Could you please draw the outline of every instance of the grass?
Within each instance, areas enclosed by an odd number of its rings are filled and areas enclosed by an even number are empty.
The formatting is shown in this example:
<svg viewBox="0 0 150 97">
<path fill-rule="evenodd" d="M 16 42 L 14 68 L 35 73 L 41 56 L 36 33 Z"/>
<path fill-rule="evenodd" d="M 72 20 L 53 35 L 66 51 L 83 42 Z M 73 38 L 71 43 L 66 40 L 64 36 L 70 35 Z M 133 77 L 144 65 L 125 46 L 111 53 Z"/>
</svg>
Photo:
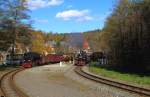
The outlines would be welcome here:
<svg viewBox="0 0 150 97">
<path fill-rule="evenodd" d="M 91 63 L 92 65 L 90 68 L 90 71 L 94 73 L 98 74 L 102 76 L 109 77 L 115 79 L 124 81 L 138 84 L 143 85 L 150 86 L 150 76 L 141 76 L 137 74 L 123 73 L 113 70 L 105 69 L 107 68 L 101 68 L 103 67 L 93 65 L 94 64 L 96 63 Z"/>
</svg>

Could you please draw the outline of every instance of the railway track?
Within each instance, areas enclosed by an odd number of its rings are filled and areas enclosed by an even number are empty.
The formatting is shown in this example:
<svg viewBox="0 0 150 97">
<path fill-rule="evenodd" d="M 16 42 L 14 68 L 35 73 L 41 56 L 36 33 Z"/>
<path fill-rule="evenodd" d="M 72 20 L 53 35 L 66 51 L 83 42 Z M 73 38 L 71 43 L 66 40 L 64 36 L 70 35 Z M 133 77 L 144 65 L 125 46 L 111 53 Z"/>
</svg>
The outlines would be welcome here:
<svg viewBox="0 0 150 97">
<path fill-rule="evenodd" d="M 2 94 L 1 96 L 0 94 L 0 97 L 29 97 L 17 87 L 14 81 L 14 76 L 21 71 L 23 70 L 21 69 L 15 69 L 17 70 L 13 70 L 3 75 L 0 80 L 0 87 Z"/>
<path fill-rule="evenodd" d="M 77 67 L 73 70 L 75 70 L 75 72 L 81 76 L 96 82 L 101 83 L 115 87 L 125 90 L 128 90 L 126 91 L 137 93 L 143 97 L 144 96 L 148 96 L 149 97 L 150 95 L 150 89 L 146 89 L 146 88 L 139 87 L 132 85 L 131 85 L 124 83 L 119 82 L 110 80 L 111 79 L 107 79 L 99 76 L 96 76 L 92 74 L 86 72 L 82 70 L 82 67 Z"/>
</svg>

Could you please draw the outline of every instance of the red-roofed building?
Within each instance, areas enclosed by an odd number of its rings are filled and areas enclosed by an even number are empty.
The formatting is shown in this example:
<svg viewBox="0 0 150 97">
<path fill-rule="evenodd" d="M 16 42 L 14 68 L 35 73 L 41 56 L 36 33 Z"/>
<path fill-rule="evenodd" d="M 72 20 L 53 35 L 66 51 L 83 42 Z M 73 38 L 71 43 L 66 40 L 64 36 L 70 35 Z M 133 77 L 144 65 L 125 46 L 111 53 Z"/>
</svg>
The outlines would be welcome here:
<svg viewBox="0 0 150 97">
<path fill-rule="evenodd" d="M 89 44 L 87 40 L 84 40 L 83 43 L 83 50 L 87 52 L 90 52 L 90 48 Z"/>
</svg>

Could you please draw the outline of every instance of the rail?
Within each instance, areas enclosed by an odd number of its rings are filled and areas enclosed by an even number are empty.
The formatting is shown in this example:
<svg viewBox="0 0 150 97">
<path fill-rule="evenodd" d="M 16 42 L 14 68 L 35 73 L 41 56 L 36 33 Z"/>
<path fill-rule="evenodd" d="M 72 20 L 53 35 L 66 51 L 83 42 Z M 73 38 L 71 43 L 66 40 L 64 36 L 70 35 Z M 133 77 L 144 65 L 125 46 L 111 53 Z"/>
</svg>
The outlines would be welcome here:
<svg viewBox="0 0 150 97">
<path fill-rule="evenodd" d="M 74 70 L 75 72 L 81 76 L 96 82 L 101 83 L 115 87 L 125 90 L 132 92 L 137 93 L 141 95 L 150 96 L 150 89 L 147 89 L 145 88 L 132 85 L 131 85 L 124 83 L 112 80 L 102 77 L 91 74 L 86 72 L 82 70 L 82 67 L 76 67 Z"/>
<path fill-rule="evenodd" d="M 0 97 L 10 97 L 7 95 L 9 95 L 6 90 L 5 88 L 7 88 L 3 86 L 5 86 L 3 82 L 7 77 L 9 80 L 7 83 L 7 84 L 9 87 L 10 88 L 11 86 L 11 89 L 15 94 L 16 95 L 19 97 L 30 97 L 27 95 L 21 90 L 19 88 L 16 84 L 14 80 L 15 75 L 23 70 L 24 69 L 16 69 L 14 70 L 13 70 L 3 75 L 0 79 L 0 89 L 2 93 L 2 95 L 0 95 Z"/>
</svg>

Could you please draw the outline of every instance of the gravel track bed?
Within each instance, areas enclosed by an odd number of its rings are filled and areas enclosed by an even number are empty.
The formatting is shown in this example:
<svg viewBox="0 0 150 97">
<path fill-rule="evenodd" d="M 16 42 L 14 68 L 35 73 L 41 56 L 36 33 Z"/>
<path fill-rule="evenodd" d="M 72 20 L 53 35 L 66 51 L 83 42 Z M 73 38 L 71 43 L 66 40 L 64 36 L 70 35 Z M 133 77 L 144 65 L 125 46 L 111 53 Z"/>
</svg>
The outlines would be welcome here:
<svg viewBox="0 0 150 97">
<path fill-rule="evenodd" d="M 71 67 L 68 72 L 65 73 L 65 76 L 70 77 L 70 78 L 79 82 L 89 87 L 89 89 L 95 91 L 92 93 L 96 93 L 95 94 L 100 96 L 94 96 L 97 97 L 144 97 L 142 96 L 128 92 L 129 91 L 124 91 L 120 89 L 112 87 L 113 86 L 107 86 L 109 85 L 102 84 L 95 82 L 92 81 L 82 77 L 78 75 L 73 71 L 74 67 Z"/>
<path fill-rule="evenodd" d="M 18 97 L 18 96 L 15 91 L 14 91 L 10 85 L 10 80 L 12 79 L 10 79 L 12 75 L 12 73 L 10 74 L 6 77 L 4 79 L 2 82 L 2 86 L 4 89 L 4 90 L 8 97 Z"/>
<path fill-rule="evenodd" d="M 83 78 L 78 75 L 73 71 L 74 67 L 75 66 L 69 65 L 63 65 L 61 68 L 58 64 L 53 65 L 48 65 L 40 67 L 36 67 L 34 68 L 28 69 L 17 74 L 17 76 L 15 76 L 15 80 L 18 86 L 21 89 L 31 97 L 141 97 L 130 93 L 123 92 L 118 89 L 114 89 L 114 88 L 109 86 L 93 82 L 87 79 Z"/>
<path fill-rule="evenodd" d="M 71 79 L 64 76 L 64 73 L 68 71 L 70 67 L 70 66 L 59 67 L 58 65 L 51 65 L 49 66 L 38 67 L 30 69 L 29 69 L 17 74 L 17 76 L 15 78 L 17 84 L 20 89 L 21 89 L 30 96 L 33 97 L 95 97 L 92 95 L 94 95 L 93 93 L 88 91 L 86 86 L 83 85 Z"/>
<path fill-rule="evenodd" d="M 5 74 L 10 71 L 15 69 L 17 68 L 7 68 L 3 70 L 0 70 L 0 78 Z M 0 91 L 0 97 L 2 95 L 2 91 Z"/>
<path fill-rule="evenodd" d="M 3 70 L 0 70 L 0 78 L 5 74 L 10 71 L 13 70 L 17 69 L 15 68 L 7 68 Z"/>
<path fill-rule="evenodd" d="M 86 66 L 85 65 L 82 69 L 83 71 L 93 75 L 103 77 L 101 78 L 106 78 L 106 79 L 118 82 L 122 83 L 126 83 L 127 84 L 136 86 L 144 88 L 150 89 L 150 86 L 146 85 L 140 85 L 136 83 L 125 81 L 120 80 L 107 77 L 102 76 L 98 74 L 96 74 L 92 72 L 90 72 L 88 67 Z M 146 95 L 145 97 L 147 97 Z"/>
</svg>

